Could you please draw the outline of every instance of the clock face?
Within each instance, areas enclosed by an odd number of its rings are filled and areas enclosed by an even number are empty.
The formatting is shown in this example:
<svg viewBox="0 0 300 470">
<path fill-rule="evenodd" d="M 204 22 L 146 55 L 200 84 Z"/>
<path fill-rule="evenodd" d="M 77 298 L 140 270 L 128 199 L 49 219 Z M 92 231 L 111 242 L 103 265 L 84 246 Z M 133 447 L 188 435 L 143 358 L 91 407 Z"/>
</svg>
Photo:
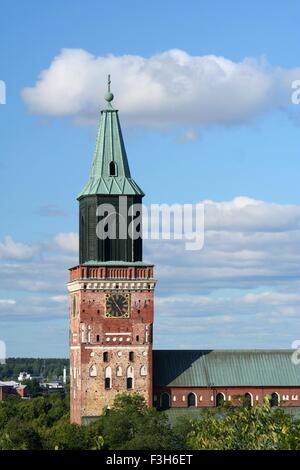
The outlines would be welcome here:
<svg viewBox="0 0 300 470">
<path fill-rule="evenodd" d="M 128 318 L 129 316 L 129 294 L 113 293 L 115 294 L 107 294 L 106 297 L 106 317 L 121 317 Z"/>
</svg>

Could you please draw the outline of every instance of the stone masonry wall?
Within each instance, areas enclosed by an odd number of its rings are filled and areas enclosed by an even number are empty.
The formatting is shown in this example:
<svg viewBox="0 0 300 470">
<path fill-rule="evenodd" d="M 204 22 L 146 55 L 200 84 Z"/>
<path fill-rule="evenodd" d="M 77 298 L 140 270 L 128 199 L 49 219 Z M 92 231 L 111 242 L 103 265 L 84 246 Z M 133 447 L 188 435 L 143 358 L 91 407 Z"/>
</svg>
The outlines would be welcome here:
<svg viewBox="0 0 300 470">
<path fill-rule="evenodd" d="M 71 381 L 70 385 L 71 401 L 71 421 L 80 424 L 85 416 L 100 416 L 104 408 L 111 405 L 115 397 L 119 393 L 126 392 L 130 393 L 137 392 L 144 395 L 148 404 L 152 405 L 152 329 L 154 306 L 154 291 L 153 268 L 123 268 L 119 270 L 100 266 L 90 269 L 80 266 L 70 270 L 70 282 L 68 286 L 70 294 L 70 363 Z M 129 318 L 118 317 L 114 318 L 106 318 L 106 296 L 116 292 L 128 295 L 130 308 Z M 105 390 L 105 377 L 110 367 L 111 388 Z M 133 384 L 133 389 L 127 389 L 127 374 L 132 374 Z M 109 358 L 106 363 L 103 358 L 104 351 L 108 353 Z M 129 352 L 134 352 L 134 361 L 129 360 Z M 122 277 L 109 278 L 97 277 L 105 275 Z M 93 278 L 80 278 L 89 275 Z M 139 279 L 132 276 L 138 275 Z M 131 366 L 132 372 L 128 371 Z"/>
</svg>

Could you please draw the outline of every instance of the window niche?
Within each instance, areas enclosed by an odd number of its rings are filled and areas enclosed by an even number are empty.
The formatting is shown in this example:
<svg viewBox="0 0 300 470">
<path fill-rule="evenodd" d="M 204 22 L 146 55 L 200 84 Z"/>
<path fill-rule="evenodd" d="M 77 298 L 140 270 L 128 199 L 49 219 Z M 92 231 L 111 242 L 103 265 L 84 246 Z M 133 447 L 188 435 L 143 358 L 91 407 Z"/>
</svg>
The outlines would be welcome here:
<svg viewBox="0 0 300 470">
<path fill-rule="evenodd" d="M 89 370 L 89 373 L 90 377 L 96 377 L 97 375 L 97 369 L 95 364 L 91 366 Z"/>
</svg>

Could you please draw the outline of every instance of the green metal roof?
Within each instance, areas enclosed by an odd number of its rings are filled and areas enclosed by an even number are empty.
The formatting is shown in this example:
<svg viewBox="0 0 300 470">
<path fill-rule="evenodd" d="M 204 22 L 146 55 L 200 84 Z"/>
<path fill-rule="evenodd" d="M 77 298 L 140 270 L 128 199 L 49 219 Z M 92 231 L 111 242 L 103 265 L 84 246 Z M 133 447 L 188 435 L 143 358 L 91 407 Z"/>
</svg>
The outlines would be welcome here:
<svg viewBox="0 0 300 470">
<path fill-rule="evenodd" d="M 203 387 L 234 386 L 300 386 L 300 366 L 292 363 L 292 350 L 171 350 L 153 350 L 154 376 L 154 386 Z"/>
<path fill-rule="evenodd" d="M 110 78 L 109 80 L 109 90 L 105 97 L 108 103 L 107 109 L 101 111 L 100 121 L 97 135 L 96 144 L 89 180 L 79 194 L 78 199 L 84 196 L 91 195 L 144 195 L 143 191 L 131 177 L 130 171 L 117 110 L 113 109 L 111 102 L 114 96 L 110 92 Z M 110 165 L 112 161 L 115 165 L 116 173 L 115 177 L 110 175 Z"/>
</svg>

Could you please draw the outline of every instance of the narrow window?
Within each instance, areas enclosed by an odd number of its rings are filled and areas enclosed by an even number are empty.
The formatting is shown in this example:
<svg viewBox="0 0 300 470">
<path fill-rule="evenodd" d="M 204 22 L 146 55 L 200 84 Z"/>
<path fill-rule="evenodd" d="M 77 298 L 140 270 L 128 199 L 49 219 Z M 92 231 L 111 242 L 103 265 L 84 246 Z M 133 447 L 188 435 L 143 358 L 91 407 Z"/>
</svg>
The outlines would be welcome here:
<svg viewBox="0 0 300 470">
<path fill-rule="evenodd" d="M 130 362 L 134 362 L 134 352 L 132 351 L 130 352 L 129 353 L 129 360 Z"/>
<path fill-rule="evenodd" d="M 98 335 L 96 335 L 96 342 L 99 342 L 100 340 L 100 336 Z"/>
<path fill-rule="evenodd" d="M 136 341 L 139 342 L 139 335 L 136 336 Z"/>
<path fill-rule="evenodd" d="M 110 389 L 111 387 L 111 382 L 112 372 L 111 367 L 107 366 L 104 372 L 105 382 L 105 389 Z"/>
<path fill-rule="evenodd" d="M 74 295 L 73 300 L 73 307 L 72 309 L 73 317 L 76 317 L 77 311 L 77 300 L 76 295 Z"/>
<path fill-rule="evenodd" d="M 126 383 L 127 389 L 133 389 L 134 385 L 133 386 L 134 371 L 132 366 L 128 366 L 126 373 Z"/>
<path fill-rule="evenodd" d="M 109 175 L 112 176 L 116 176 L 116 165 L 114 161 L 111 161 L 109 165 Z"/>
<path fill-rule="evenodd" d="M 103 362 L 108 362 L 109 361 L 109 357 L 108 352 L 104 352 L 103 355 Z"/>
</svg>

